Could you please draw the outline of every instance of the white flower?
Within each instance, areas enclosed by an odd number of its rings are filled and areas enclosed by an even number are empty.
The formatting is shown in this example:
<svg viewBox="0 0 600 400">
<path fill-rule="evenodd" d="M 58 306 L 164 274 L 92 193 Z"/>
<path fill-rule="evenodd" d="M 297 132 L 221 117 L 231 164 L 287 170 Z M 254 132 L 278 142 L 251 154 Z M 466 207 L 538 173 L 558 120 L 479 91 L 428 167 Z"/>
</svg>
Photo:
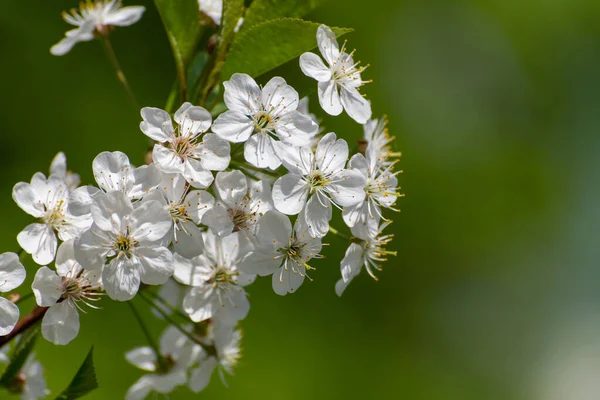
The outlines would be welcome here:
<svg viewBox="0 0 600 400">
<path fill-rule="evenodd" d="M 233 369 L 238 363 L 241 356 L 241 340 L 242 336 L 241 331 L 235 329 L 229 325 L 224 324 L 220 324 L 215 328 L 214 337 L 214 343 L 216 351 L 216 355 L 209 355 L 203 353 L 204 357 L 200 361 L 200 365 L 191 371 L 188 387 L 196 393 L 202 391 L 209 383 L 213 372 L 217 367 L 221 379 L 224 385 L 226 385 L 224 374 L 226 371 L 229 375 L 233 375 Z"/>
<path fill-rule="evenodd" d="M 46 265 L 54 259 L 57 247 L 57 234 L 60 239 L 64 241 L 74 238 L 89 228 L 92 222 L 89 215 L 76 216 L 70 213 L 68 208 L 69 202 L 69 192 L 66 184 L 59 176 L 52 176 L 47 179 L 42 173 L 37 173 L 31 178 L 31 183 L 19 182 L 14 186 L 12 195 L 16 203 L 27 213 L 39 219 L 38 223 L 30 224 L 18 234 L 17 239 L 18 243 L 27 253 L 31 254 L 33 259 L 37 264 Z"/>
<path fill-rule="evenodd" d="M 173 227 L 168 238 L 168 242 L 173 244 L 173 247 L 176 252 L 187 258 L 192 258 L 202 253 L 203 247 L 202 234 L 197 225 L 201 222 L 204 214 L 213 207 L 214 199 L 211 194 L 203 190 L 199 190 L 189 191 L 189 186 L 181 174 L 163 174 L 163 178 L 158 187 L 158 193 L 163 193 L 163 198 L 166 202 L 166 207 L 173 221 Z"/>
<path fill-rule="evenodd" d="M 304 74 L 318 81 L 318 95 L 321 106 L 326 113 L 336 116 L 340 115 L 343 109 L 357 122 L 363 124 L 371 117 L 371 109 L 370 102 L 359 93 L 360 86 L 370 81 L 363 81 L 360 75 L 367 67 L 359 67 L 359 62 L 355 63 L 352 57 L 353 53 L 347 54 L 344 47 L 340 50 L 337 43 L 335 33 L 328 27 L 322 24 L 317 31 L 317 42 L 319 50 L 329 66 L 325 65 L 320 57 L 313 53 L 307 52 L 300 57 L 300 67 Z"/>
<path fill-rule="evenodd" d="M 172 253 L 160 244 L 172 228 L 172 219 L 161 203 L 154 200 L 142 201 L 135 209 L 125 194 L 119 191 L 100 193 L 95 196 L 91 208 L 94 223 L 91 228 L 75 241 L 75 258 L 87 270 L 101 272 L 103 286 L 109 296 L 114 300 L 127 301 L 134 297 L 141 282 L 152 285 L 164 284 L 173 273 Z"/>
<path fill-rule="evenodd" d="M 192 186 L 200 188 L 207 188 L 213 181 L 212 171 L 221 171 L 227 168 L 231 159 L 229 143 L 212 133 L 201 135 L 210 128 L 212 121 L 211 114 L 202 107 L 192 106 L 190 102 L 185 102 L 173 116 L 178 128 L 174 128 L 170 116 L 167 112 L 157 108 L 144 107 L 141 111 L 143 120 L 140 124 L 140 128 L 148 137 L 160 143 L 155 144 L 152 155 L 154 161 L 160 170 L 167 173 L 181 173 Z"/>
<path fill-rule="evenodd" d="M 224 101 L 229 110 L 218 116 L 213 125 L 213 131 L 221 137 L 231 142 L 245 142 L 244 149 L 245 160 L 256 167 L 275 169 L 281 165 L 281 161 L 279 153 L 279 141 L 291 145 L 300 146 L 308 144 L 313 136 L 318 132 L 318 126 L 311 119 L 298 111 L 298 93 L 280 77 L 274 77 L 261 89 L 255 81 L 249 75 L 236 73 L 229 80 L 223 83 L 225 88 Z"/>
<path fill-rule="evenodd" d="M 83 186 L 76 189 L 70 195 L 69 211 L 75 215 L 84 215 L 90 213 L 90 209 L 94 196 L 99 193 L 117 191 L 123 192 L 131 200 L 136 200 L 140 199 L 147 193 L 158 185 L 162 177 L 160 173 L 154 164 L 137 167 L 132 166 L 128 157 L 125 153 L 119 151 L 111 152 L 106 151 L 97 155 L 94 159 L 92 165 L 93 174 L 99 189 L 92 186 Z"/>
<path fill-rule="evenodd" d="M 96 32 L 102 35 L 107 35 L 110 30 L 113 26 L 128 26 L 137 22 L 141 17 L 146 8 L 139 6 L 122 7 L 121 0 L 101 0 L 89 1 L 80 1 L 80 11 L 72 9 L 70 13 L 63 12 L 63 19 L 68 23 L 78 28 L 66 32 L 66 37 L 56 44 L 50 50 L 51 54 L 58 56 L 63 55 L 70 51 L 75 44 L 79 42 L 89 41 L 94 39 Z"/>
<path fill-rule="evenodd" d="M 363 125 L 364 135 L 364 151 L 362 152 L 366 153 L 366 148 L 369 147 L 374 150 L 377 159 L 377 163 L 380 168 L 385 169 L 392 165 L 396 161 L 392 160 L 401 156 L 401 152 L 393 152 L 390 144 L 396 137 L 390 136 L 386 124 L 387 126 L 388 121 L 386 117 L 379 119 L 373 119 L 368 121 Z"/>
<path fill-rule="evenodd" d="M 198 0 L 199 8 L 201 12 L 205 14 L 213 20 L 215 25 L 219 26 L 221 23 L 223 3 L 223 0 Z"/>
<path fill-rule="evenodd" d="M 379 226 L 376 235 L 372 238 L 367 238 L 358 242 L 351 243 L 346 252 L 345 256 L 340 265 L 342 277 L 335 285 L 335 291 L 339 297 L 354 277 L 358 275 L 364 266 L 371 277 L 376 280 L 379 280 L 374 274 L 373 269 L 381 270 L 379 263 L 387 261 L 386 255 L 391 255 L 395 256 L 398 254 L 394 251 L 385 250 L 385 246 L 391 242 L 393 238 L 393 234 L 382 234 L 382 232 L 390 223 L 386 222 Z"/>
<path fill-rule="evenodd" d="M 44 398 L 51 393 L 47 388 L 44 376 L 44 370 L 40 362 L 35 359 L 35 353 L 31 353 L 20 370 L 15 380 L 15 385 L 11 385 L 11 390 L 17 393 L 19 393 L 22 400 L 34 400 Z"/>
<path fill-rule="evenodd" d="M 345 169 L 348 153 L 348 144 L 342 139 L 336 140 L 336 133 L 328 133 L 319 141 L 315 154 L 309 147 L 293 148 L 288 148 L 284 158 L 284 165 L 290 172 L 277 180 L 273 187 L 273 199 L 276 209 L 288 215 L 293 215 L 305 210 L 305 217 L 311 237 L 324 237 L 329 230 L 329 222 L 332 216 L 332 204 L 343 207 L 352 206 L 362 202 L 365 196 L 364 188 L 366 183 L 365 178 L 360 171 Z"/>
<path fill-rule="evenodd" d="M 0 254 L 0 292 L 8 292 L 16 288 L 22 284 L 26 276 L 26 270 L 15 253 L 8 252 Z M 12 331 L 18 320 L 19 316 L 19 309 L 14 303 L 3 297 L 0 297 L 0 336 L 8 335 Z"/>
<path fill-rule="evenodd" d="M 214 188 L 219 200 L 214 207 L 205 213 L 202 223 L 208 226 L 216 235 L 225 236 L 238 231 L 242 232 L 246 235 L 253 235 L 256 224 L 263 214 L 273 208 L 271 201 L 271 189 L 268 183 L 264 181 L 253 181 L 249 183 L 245 175 L 240 170 L 234 170 L 230 172 L 219 172 L 216 177 Z"/>
<path fill-rule="evenodd" d="M 321 240 L 310 236 L 302 214 L 298 218 L 293 230 L 291 223 L 288 217 L 276 211 L 268 211 L 258 223 L 257 236 L 257 246 L 239 265 L 240 271 L 250 274 L 257 274 L 263 276 L 272 275 L 272 283 L 274 291 L 279 295 L 283 295 L 296 291 L 302 284 L 306 275 L 306 271 L 311 268 L 307 263 L 313 258 L 320 258 Z"/>
<path fill-rule="evenodd" d="M 217 317 L 222 321 L 231 325 L 246 317 L 249 311 L 250 305 L 245 292 L 242 287 L 253 282 L 255 276 L 242 273 L 236 267 L 252 248 L 251 243 L 244 236 L 237 232 L 221 238 L 209 231 L 204 234 L 205 249 L 203 254 L 191 260 L 176 256 L 175 278 L 181 282 L 193 286 L 184 298 L 183 303 L 183 310 L 189 314 L 192 321 L 198 322 Z"/>
<path fill-rule="evenodd" d="M 351 227 L 354 235 L 360 237 L 374 237 L 377 233 L 380 220 L 385 219 L 382 214 L 380 206 L 386 208 L 396 211 L 393 207 L 399 195 L 397 185 L 397 180 L 396 175 L 400 172 L 392 172 L 393 167 L 393 163 L 383 170 L 379 168 L 376 150 L 369 145 L 366 154 L 366 158 L 361 154 L 355 154 L 349 161 L 348 166 L 352 169 L 361 172 L 365 178 L 367 183 L 364 189 L 366 195 L 363 201 L 352 206 L 348 207 L 343 210 L 343 218 L 347 225 Z"/>
<path fill-rule="evenodd" d="M 79 175 L 67 170 L 67 162 L 65 154 L 63 152 L 59 152 L 53 159 L 50 166 L 50 175 L 54 175 L 59 177 L 63 179 L 66 183 L 67 187 L 70 192 L 74 190 L 80 185 L 81 179 Z"/>
<path fill-rule="evenodd" d="M 187 383 L 187 370 L 198 358 L 202 351 L 201 347 L 193 343 L 174 326 L 169 326 L 161 336 L 159 347 L 161 355 L 160 362 L 153 348 L 147 347 L 140 347 L 127 352 L 125 357 L 131 364 L 141 369 L 153 373 L 142 376 L 128 391 L 125 397 L 126 400 L 143 400 L 153 391 L 165 394 L 172 392 L 176 387 Z"/>
<path fill-rule="evenodd" d="M 82 303 L 92 308 L 98 308 L 90 303 L 100 300 L 101 285 L 100 276 L 93 271 L 85 271 L 75 259 L 72 239 L 63 243 L 58 250 L 56 260 L 56 272 L 47 267 L 43 267 L 38 270 L 32 284 L 32 289 L 39 307 L 49 307 L 42 321 L 42 335 L 52 343 L 62 345 L 67 344 L 77 336 L 80 326 L 78 309 L 83 311 L 78 303 Z"/>
</svg>

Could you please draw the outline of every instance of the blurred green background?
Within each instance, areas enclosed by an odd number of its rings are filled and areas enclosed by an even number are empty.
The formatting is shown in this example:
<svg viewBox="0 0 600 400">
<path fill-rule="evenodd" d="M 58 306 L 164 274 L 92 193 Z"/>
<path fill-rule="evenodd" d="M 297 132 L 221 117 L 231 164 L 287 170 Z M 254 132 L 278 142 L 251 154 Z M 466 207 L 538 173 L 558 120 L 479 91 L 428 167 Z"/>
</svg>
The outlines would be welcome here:
<svg viewBox="0 0 600 400">
<path fill-rule="evenodd" d="M 364 89 L 372 101 L 375 117 L 387 113 L 397 149 L 403 151 L 401 184 L 407 196 L 398 203 L 403 212 L 395 215 L 393 248 L 398 251 L 375 282 L 364 273 L 352 283 L 341 299 L 333 293 L 345 244 L 335 236 L 309 281 L 295 295 L 276 296 L 265 277 L 249 288 L 253 308 L 244 322 L 244 358 L 226 390 L 216 377 L 198 399 L 459 399 L 590 400 L 600 398 L 600 247 L 598 194 L 600 143 L 600 3 L 594 0 L 371 0 L 367 2 L 332 0 L 306 19 L 356 29 L 345 37 L 362 62 L 371 64 L 364 77 L 375 80 Z M 35 171 L 47 171 L 51 159 L 59 150 L 67 153 L 69 167 L 91 183 L 91 160 L 103 150 L 122 150 L 140 165 L 147 141 L 138 129 L 139 115 L 133 111 L 106 58 L 100 42 L 79 44 L 65 57 L 52 57 L 48 50 L 68 29 L 59 12 L 76 5 L 74 1 L 4 1 L 0 21 L 2 60 L 0 64 L 2 133 L 0 137 L 0 198 L 3 252 L 16 250 L 16 234 L 31 220 L 11 200 L 11 188 L 17 181 L 28 181 Z M 41 341 L 36 348 L 55 396 L 68 383 L 91 345 L 95 345 L 97 372 L 101 387 L 88 399 L 119 399 L 142 373 L 125 362 L 123 352 L 145 342 L 126 305 L 104 300 L 103 309 L 83 315 L 81 335 L 66 348 Z M 175 74 L 170 49 L 155 8 L 150 1 L 130 1 L 148 6 L 140 24 L 114 31 L 112 43 L 141 105 L 163 107 Z M 345 116 L 327 122 L 327 128 L 350 141 L 361 136 L 362 128 Z M 279 72 L 298 85 L 316 85 L 292 62 Z M 172 395 L 171 399 L 196 398 L 185 388 Z M 162 323 L 145 314 L 158 335 Z M 21 307 L 24 313 L 34 305 L 31 299 Z M 321 111 L 313 98 L 312 111 Z M 36 267 L 29 263 L 30 279 Z"/>
</svg>

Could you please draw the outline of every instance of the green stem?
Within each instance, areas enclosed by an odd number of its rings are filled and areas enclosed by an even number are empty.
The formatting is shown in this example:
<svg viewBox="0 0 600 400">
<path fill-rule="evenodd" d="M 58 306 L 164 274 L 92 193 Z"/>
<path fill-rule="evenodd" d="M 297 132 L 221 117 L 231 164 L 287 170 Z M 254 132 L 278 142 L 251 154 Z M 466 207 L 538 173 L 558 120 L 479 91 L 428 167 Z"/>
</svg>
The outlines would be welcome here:
<svg viewBox="0 0 600 400">
<path fill-rule="evenodd" d="M 329 231 L 335 235 L 336 235 L 344 239 L 349 241 L 350 239 L 350 237 L 345 234 L 344 234 L 340 232 L 336 229 L 330 226 L 329 229 Z"/>
<path fill-rule="evenodd" d="M 172 312 L 187 321 L 191 321 L 190 320 L 189 316 L 185 314 L 177 308 L 172 305 L 159 295 L 153 292 L 149 291 L 145 292 L 149 294 L 154 298 L 154 299 L 158 301 Z"/>
<path fill-rule="evenodd" d="M 154 351 L 157 357 L 158 363 L 162 366 L 164 366 L 166 362 L 160 352 L 158 345 L 150 333 L 148 329 L 141 316 L 131 301 L 126 302 L 129 306 L 146 338 L 149 345 Z"/>
<path fill-rule="evenodd" d="M 115 70 L 117 77 L 119 81 L 126 91 L 136 112 L 139 112 L 140 108 L 138 104 L 134 94 L 122 70 L 119 62 L 113 49 L 109 39 L 107 35 L 103 35 L 103 41 L 104 47 L 108 58 L 112 65 Z"/>
<path fill-rule="evenodd" d="M 138 295 L 152 307 L 168 322 L 172 325 L 193 342 L 199 345 L 209 354 L 214 354 L 215 352 L 214 346 L 209 346 L 204 343 L 200 341 L 193 335 L 182 327 L 180 324 L 175 321 L 166 313 L 151 300 L 152 299 L 147 298 L 143 292 L 139 292 Z"/>
<path fill-rule="evenodd" d="M 275 171 L 271 171 L 267 169 L 263 169 L 255 167 L 249 164 L 240 162 L 236 160 L 232 159 L 229 164 L 232 165 L 248 170 L 257 172 L 268 175 L 272 177 L 278 178 L 279 176 Z"/>
<path fill-rule="evenodd" d="M 31 292 L 18 298 L 14 303 L 14 304 L 18 304 L 32 297 L 33 296 L 33 292 Z"/>
</svg>

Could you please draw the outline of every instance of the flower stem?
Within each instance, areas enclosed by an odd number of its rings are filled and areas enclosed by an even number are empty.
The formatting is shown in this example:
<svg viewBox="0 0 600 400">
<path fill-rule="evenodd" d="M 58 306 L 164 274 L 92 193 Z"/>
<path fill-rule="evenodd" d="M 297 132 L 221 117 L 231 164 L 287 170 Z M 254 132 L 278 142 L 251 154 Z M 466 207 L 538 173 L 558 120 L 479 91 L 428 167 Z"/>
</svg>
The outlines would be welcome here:
<svg viewBox="0 0 600 400">
<path fill-rule="evenodd" d="M 140 327 L 144 334 L 149 345 L 154 351 L 157 357 L 159 364 L 164 365 L 165 361 L 156 342 L 149 331 L 141 316 L 133 304 L 132 301 L 128 301 L 127 303 L 135 317 Z"/>
<path fill-rule="evenodd" d="M 347 235 L 338 231 L 338 230 L 330 226 L 329 229 L 329 231 L 333 234 L 338 236 L 346 240 L 350 240 L 350 237 Z"/>
<path fill-rule="evenodd" d="M 149 291 L 145 292 L 149 294 L 156 300 L 157 300 L 163 305 L 175 314 L 184 319 L 188 321 L 190 321 L 190 320 L 189 316 L 185 314 L 175 307 L 169 303 L 163 298 L 159 295 L 153 292 Z"/>
<path fill-rule="evenodd" d="M 122 70 L 119 62 L 113 49 L 109 39 L 107 35 L 103 35 L 103 41 L 104 47 L 108 58 L 111 64 L 115 70 L 117 77 L 119 81 L 126 91 L 136 112 L 139 112 L 140 108 L 138 104 L 134 94 Z"/>
<path fill-rule="evenodd" d="M 41 320 L 47 311 L 49 307 L 41 307 L 37 306 L 39 307 L 34 308 L 30 314 L 28 314 L 18 321 L 14 328 L 12 332 L 7 335 L 0 337 L 0 348 L 11 341 L 11 340 L 31 327 Z"/>
<path fill-rule="evenodd" d="M 147 298 L 143 292 L 139 292 L 138 295 L 159 313 L 165 320 L 171 324 L 183 334 L 187 337 L 193 342 L 199 345 L 209 354 L 214 354 L 215 352 L 214 346 L 207 345 L 199 340 L 193 335 L 182 327 L 180 324 L 175 321 L 166 313 L 151 300 L 152 299 Z"/>
<path fill-rule="evenodd" d="M 257 172 L 271 176 L 276 178 L 280 176 L 274 171 L 273 171 L 266 169 L 258 168 L 246 163 L 243 163 L 233 159 L 230 160 L 230 165 L 233 165 L 238 167 L 239 168 L 247 169 L 248 170 Z"/>
</svg>

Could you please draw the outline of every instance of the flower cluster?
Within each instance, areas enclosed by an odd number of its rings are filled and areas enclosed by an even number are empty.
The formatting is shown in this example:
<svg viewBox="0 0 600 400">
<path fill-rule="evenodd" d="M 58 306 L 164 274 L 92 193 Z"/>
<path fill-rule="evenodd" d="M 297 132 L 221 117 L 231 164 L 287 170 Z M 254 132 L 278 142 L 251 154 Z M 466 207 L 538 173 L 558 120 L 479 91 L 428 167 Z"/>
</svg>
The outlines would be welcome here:
<svg viewBox="0 0 600 400">
<path fill-rule="evenodd" d="M 69 172 L 62 152 L 52 161 L 49 177 L 38 171 L 29 181 L 15 184 L 12 197 L 20 208 L 36 219 L 17 235 L 18 244 L 39 266 L 31 286 L 37 303 L 44 310 L 41 333 L 50 342 L 65 346 L 77 336 L 80 327 L 79 312 L 95 309 L 102 296 L 124 303 L 138 297 L 150 304 L 159 317 L 169 322 L 158 346 L 140 347 L 128 352 L 125 359 L 146 372 L 129 390 L 127 399 L 144 399 L 150 392 L 167 393 L 184 384 L 197 393 L 207 385 L 214 369 L 231 374 L 240 356 L 241 323 L 251 308 L 245 288 L 261 276 L 271 276 L 273 291 L 280 296 L 297 291 L 309 275 L 314 259 L 322 258 L 323 240 L 331 233 L 347 238 L 350 244 L 341 263 L 341 278 L 334 288 L 339 296 L 364 266 L 372 278 L 387 255 L 396 254 L 386 249 L 393 236 L 382 232 L 390 222 L 383 210 L 393 210 L 400 195 L 395 167 L 399 154 L 391 150 L 386 118 L 371 120 L 371 103 L 359 93 L 364 69 L 338 44 L 333 30 L 323 25 L 317 30 L 317 45 L 326 62 L 311 52 L 300 56 L 301 71 L 318 81 L 319 104 L 327 114 L 335 116 L 344 111 L 364 128 L 364 136 L 358 143 L 358 152 L 352 156 L 347 141 L 332 132 L 327 133 L 317 118 L 308 111 L 307 99 L 300 99 L 297 91 L 279 76 L 261 86 L 248 74 L 236 73 L 223 83 L 223 106 L 226 110 L 214 118 L 206 108 L 185 101 L 174 114 L 157 107 L 141 108 L 140 131 L 154 142 L 148 164 L 135 167 L 124 152 L 102 152 L 91 162 L 95 185 L 81 185 L 79 175 Z M 132 24 L 140 18 L 144 7 L 122 7 L 119 0 L 83 3 L 81 11 L 65 15 L 65 20 L 78 27 L 50 50 L 57 55 L 67 53 L 76 42 L 89 40 L 112 27 Z M 22 284 L 26 271 L 15 253 L 0 254 L 0 291 L 7 292 Z M 0 296 L 0 334 L 11 333 L 20 312 L 14 303 Z M 220 24 L 221 2 L 200 3 L 202 12 Z M 352 234 L 346 235 L 330 225 L 336 212 Z M 174 322 L 184 317 L 186 324 Z"/>
</svg>

